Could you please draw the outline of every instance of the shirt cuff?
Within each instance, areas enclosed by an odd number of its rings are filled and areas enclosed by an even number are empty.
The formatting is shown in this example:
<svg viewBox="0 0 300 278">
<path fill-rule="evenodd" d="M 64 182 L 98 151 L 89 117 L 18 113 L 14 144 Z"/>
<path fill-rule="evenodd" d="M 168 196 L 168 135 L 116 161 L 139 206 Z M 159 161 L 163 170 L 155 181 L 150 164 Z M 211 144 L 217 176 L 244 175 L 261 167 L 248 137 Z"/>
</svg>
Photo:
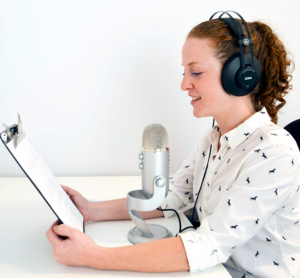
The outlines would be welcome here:
<svg viewBox="0 0 300 278">
<path fill-rule="evenodd" d="M 183 208 L 184 206 L 184 204 L 182 200 L 173 192 L 169 192 L 167 196 L 162 203 L 161 206 L 162 209 L 170 209 L 179 210 Z M 164 217 L 167 218 L 171 217 L 171 216 L 176 213 L 173 211 L 163 211 Z"/>
<path fill-rule="evenodd" d="M 187 256 L 190 269 L 188 270 L 191 272 L 197 272 L 213 266 L 223 262 L 219 259 L 218 252 L 218 248 L 212 245 L 209 240 L 209 236 L 208 234 L 210 231 L 208 224 L 207 217 L 202 220 L 201 226 L 195 231 L 189 231 L 182 233 L 178 233 L 182 240 L 184 245 Z"/>
</svg>

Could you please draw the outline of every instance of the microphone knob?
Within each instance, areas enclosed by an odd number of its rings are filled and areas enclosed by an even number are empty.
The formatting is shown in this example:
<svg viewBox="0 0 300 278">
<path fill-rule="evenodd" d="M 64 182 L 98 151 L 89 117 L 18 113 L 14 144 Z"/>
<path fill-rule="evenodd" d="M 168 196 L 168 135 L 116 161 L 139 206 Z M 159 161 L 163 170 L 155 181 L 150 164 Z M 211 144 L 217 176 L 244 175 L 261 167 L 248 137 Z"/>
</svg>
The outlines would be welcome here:
<svg viewBox="0 0 300 278">
<path fill-rule="evenodd" d="M 139 166 L 140 169 L 142 170 L 144 168 L 143 163 L 140 163 Z"/>
<path fill-rule="evenodd" d="M 173 179 L 173 174 L 170 174 L 169 177 L 169 179 Z"/>
<path fill-rule="evenodd" d="M 143 154 L 141 152 L 139 155 L 139 159 L 142 160 L 143 160 Z"/>
<path fill-rule="evenodd" d="M 160 188 L 164 187 L 166 185 L 166 181 L 164 177 L 157 177 L 155 180 L 155 185 Z"/>
</svg>

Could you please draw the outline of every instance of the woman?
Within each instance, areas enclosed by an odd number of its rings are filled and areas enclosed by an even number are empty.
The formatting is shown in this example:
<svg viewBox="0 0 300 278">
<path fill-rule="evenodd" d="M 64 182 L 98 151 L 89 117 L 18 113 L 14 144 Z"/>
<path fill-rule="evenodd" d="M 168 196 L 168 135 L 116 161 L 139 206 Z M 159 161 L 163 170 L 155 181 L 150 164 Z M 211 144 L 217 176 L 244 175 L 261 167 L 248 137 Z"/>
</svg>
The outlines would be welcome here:
<svg viewBox="0 0 300 278">
<path fill-rule="evenodd" d="M 184 68 L 184 75 L 181 87 L 191 98 L 200 98 L 191 102 L 194 116 L 198 118 L 213 116 L 218 125 L 208 130 L 202 140 L 174 175 L 174 183 L 169 185 L 171 190 L 161 206 L 176 209 L 180 209 L 196 198 L 196 207 L 201 225 L 196 231 L 187 231 L 176 237 L 130 246 L 115 248 L 104 248 L 96 245 L 88 236 L 73 228 L 55 222 L 46 233 L 54 249 L 56 259 L 61 263 L 68 265 L 82 265 L 102 269 L 128 270 L 147 272 L 164 272 L 188 270 L 195 272 L 223 262 L 234 277 L 292 277 L 300 273 L 300 247 L 298 243 L 300 235 L 300 203 L 299 150 L 295 141 L 289 133 L 277 125 L 277 113 L 285 104 L 284 97 L 290 88 L 288 68 L 292 62 L 288 58 L 283 44 L 267 25 L 259 21 L 247 23 L 253 42 L 253 51 L 262 68 L 260 82 L 250 94 L 241 97 L 237 97 L 226 92 L 221 83 L 221 74 L 224 63 L 234 54 L 240 51 L 237 38 L 223 21 L 217 19 L 204 22 L 193 28 L 188 35 L 182 50 L 182 64 Z M 75 190 L 65 186 L 65 190 L 83 215 L 86 221 L 92 221 L 130 219 L 126 206 L 126 198 L 116 200 L 93 203 L 89 202 Z M 140 213 L 144 219 L 159 217 L 170 217 L 174 212 L 154 210 Z M 200 185 L 205 169 L 210 145 L 212 154 L 203 185 L 199 194 Z M 68 236 L 69 240 L 61 241 L 56 235 Z M 249 47 L 244 47 L 244 51 L 249 53 Z M 276 101 L 282 102 L 277 106 Z"/>
</svg>

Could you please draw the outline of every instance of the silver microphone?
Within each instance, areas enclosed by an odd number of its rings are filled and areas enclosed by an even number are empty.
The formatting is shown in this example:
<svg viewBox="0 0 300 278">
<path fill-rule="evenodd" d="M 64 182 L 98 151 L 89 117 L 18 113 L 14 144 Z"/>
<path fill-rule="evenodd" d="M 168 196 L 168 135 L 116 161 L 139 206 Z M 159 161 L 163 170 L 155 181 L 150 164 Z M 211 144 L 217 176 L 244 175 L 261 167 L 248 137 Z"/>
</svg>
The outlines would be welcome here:
<svg viewBox="0 0 300 278">
<path fill-rule="evenodd" d="M 169 188 L 169 160 L 170 162 L 168 135 L 166 129 L 162 125 L 158 124 L 152 124 L 147 126 L 144 130 L 142 140 L 142 151 L 139 157 L 141 159 L 140 168 L 142 171 L 142 192 L 145 198 L 148 199 L 152 198 L 154 191 L 154 187 L 153 180 L 157 177 L 159 177 L 156 183 L 160 182 L 161 184 L 165 184 L 165 197 L 167 196 Z"/>
<path fill-rule="evenodd" d="M 169 160 L 170 162 L 168 135 L 166 130 L 161 124 L 151 124 L 146 127 L 143 133 L 142 144 L 142 150 L 139 156 L 140 162 L 139 167 L 142 171 L 142 190 L 135 190 L 128 193 L 127 198 L 127 210 L 136 227 L 128 232 L 128 237 L 129 241 L 135 244 L 140 243 L 144 243 L 153 240 L 172 237 L 172 233 L 163 226 L 152 224 L 147 225 L 141 216 L 137 211 L 151 211 L 159 207 L 162 203 L 164 199 L 168 194 L 169 188 L 169 178 L 173 177 L 169 173 Z"/>
</svg>

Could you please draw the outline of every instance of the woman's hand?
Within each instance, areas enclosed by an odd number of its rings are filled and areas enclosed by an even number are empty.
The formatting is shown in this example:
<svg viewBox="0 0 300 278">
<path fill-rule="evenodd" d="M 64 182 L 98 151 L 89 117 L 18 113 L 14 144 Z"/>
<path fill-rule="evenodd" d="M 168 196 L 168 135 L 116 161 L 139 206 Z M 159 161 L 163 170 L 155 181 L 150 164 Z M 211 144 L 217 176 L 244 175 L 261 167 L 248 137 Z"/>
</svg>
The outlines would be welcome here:
<svg viewBox="0 0 300 278">
<path fill-rule="evenodd" d="M 67 186 L 65 186 L 61 185 L 72 201 L 84 217 L 84 222 L 91 221 L 92 219 L 91 220 L 92 211 L 91 202 L 86 199 L 77 191 Z"/>
<path fill-rule="evenodd" d="M 65 265 L 84 266 L 92 266 L 95 262 L 99 256 L 99 252 L 103 251 L 104 253 L 105 248 L 99 246 L 89 237 L 87 235 L 76 229 L 68 226 L 64 224 L 60 224 L 59 220 L 55 221 L 47 232 L 46 235 L 54 250 L 54 255 L 56 260 L 60 263 Z M 58 235 L 68 237 L 67 239 L 63 240 L 58 237 Z"/>
</svg>

